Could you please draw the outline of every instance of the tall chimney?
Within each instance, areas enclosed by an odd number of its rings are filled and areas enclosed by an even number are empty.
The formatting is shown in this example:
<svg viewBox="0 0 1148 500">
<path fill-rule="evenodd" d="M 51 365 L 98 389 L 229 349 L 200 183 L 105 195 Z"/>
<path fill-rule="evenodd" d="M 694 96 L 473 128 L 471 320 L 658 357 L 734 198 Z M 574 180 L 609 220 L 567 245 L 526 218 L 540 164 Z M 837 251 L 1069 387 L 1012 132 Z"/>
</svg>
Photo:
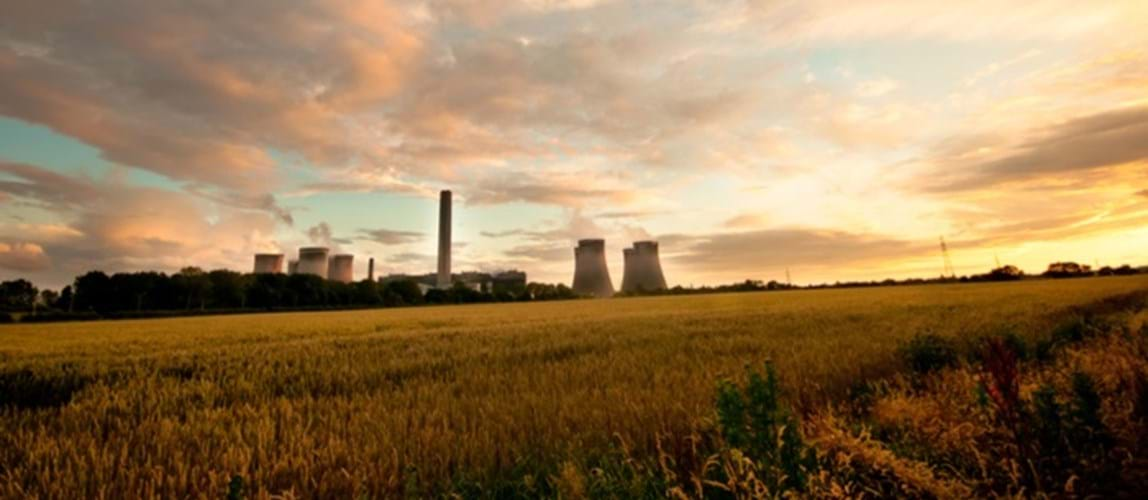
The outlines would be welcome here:
<svg viewBox="0 0 1148 500">
<path fill-rule="evenodd" d="M 375 261 L 373 257 L 370 257 L 368 263 L 368 281 L 375 281 L 374 274 L 374 263 Z"/>
<path fill-rule="evenodd" d="M 439 222 L 439 244 L 438 251 L 437 284 L 439 288 L 448 288 L 451 284 L 451 214 L 452 206 L 451 191 L 443 189 L 440 193 Z"/>
</svg>

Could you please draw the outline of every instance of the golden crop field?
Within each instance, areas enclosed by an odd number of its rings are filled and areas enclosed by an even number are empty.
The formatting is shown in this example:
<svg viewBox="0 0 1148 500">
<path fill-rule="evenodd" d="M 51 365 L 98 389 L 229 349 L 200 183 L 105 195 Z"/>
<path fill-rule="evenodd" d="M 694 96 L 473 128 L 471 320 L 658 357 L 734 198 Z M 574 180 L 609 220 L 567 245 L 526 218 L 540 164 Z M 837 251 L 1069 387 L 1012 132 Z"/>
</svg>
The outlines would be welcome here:
<svg viewBox="0 0 1148 500">
<path fill-rule="evenodd" d="M 772 359 L 786 393 L 799 408 L 816 408 L 864 380 L 897 372 L 896 346 L 921 331 L 966 338 L 1007 328 L 1022 335 L 1047 330 L 1069 307 L 1148 288 L 1148 276 L 1106 278 L 507 304 L 0 326 L 0 403 L 0 497 L 139 498 L 221 497 L 237 475 L 250 495 L 390 497 L 445 492 L 453 485 L 545 480 L 565 462 L 584 460 L 622 446 L 635 455 L 656 455 L 659 436 L 686 436 L 712 419 L 717 380 L 742 377 L 746 366 Z"/>
</svg>

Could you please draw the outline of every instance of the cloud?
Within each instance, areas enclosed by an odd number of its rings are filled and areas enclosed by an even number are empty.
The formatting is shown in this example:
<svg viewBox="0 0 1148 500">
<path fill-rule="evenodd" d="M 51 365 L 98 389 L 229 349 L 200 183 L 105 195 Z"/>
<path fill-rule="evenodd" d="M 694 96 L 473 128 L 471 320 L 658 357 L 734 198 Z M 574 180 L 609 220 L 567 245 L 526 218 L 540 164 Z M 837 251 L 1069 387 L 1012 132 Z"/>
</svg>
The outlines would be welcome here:
<svg viewBox="0 0 1148 500">
<path fill-rule="evenodd" d="M 564 206 L 579 207 L 607 200 L 625 201 L 632 193 L 620 187 L 616 188 L 591 186 L 560 175 L 550 180 L 523 178 L 516 176 L 492 177 L 482 182 L 467 193 L 466 202 L 472 205 L 483 205 L 500 204 L 518 201 L 543 204 L 552 204 Z"/>
<path fill-rule="evenodd" d="M 0 192 L 34 202 L 45 208 L 80 208 L 88 205 L 97 200 L 101 195 L 100 191 L 92 185 L 94 181 L 80 176 L 68 176 L 27 164 L 7 162 L 0 160 L 0 174 L 5 174 L 10 178 L 6 181 L 0 176 Z"/>
<path fill-rule="evenodd" d="M 180 191 L 130 185 L 115 177 L 105 180 L 90 179 L 80 175 L 67 176 L 29 165 L 0 164 L 1 171 L 18 178 L 0 183 L 0 190 L 57 215 L 60 223 L 0 225 L 0 239 L 32 244 L 51 257 L 50 266 L 33 267 L 25 266 L 25 270 L 41 284 L 58 285 L 69 282 L 78 274 L 95 269 L 111 272 L 130 270 L 153 270 L 170 271 L 189 265 L 207 268 L 243 268 L 249 265 L 251 253 L 278 249 L 272 235 L 277 223 L 274 215 L 262 210 L 240 208 L 212 203 L 199 196 Z M 20 254 L 26 258 L 37 253 L 23 246 Z"/>
<path fill-rule="evenodd" d="M 1101 234 L 1116 234 L 1148 226 L 1148 201 L 1134 199 L 1101 205 L 1098 209 L 1095 203 L 1066 203 L 1062 206 L 1045 210 L 1040 215 L 1027 217 L 1011 212 L 1003 214 L 1008 218 L 1002 220 L 989 213 L 980 215 L 981 219 L 990 219 L 976 221 L 969 225 L 970 233 L 953 244 L 969 248 L 998 247 L 1046 241 L 1059 241 Z"/>
<path fill-rule="evenodd" d="M 668 212 L 664 210 L 619 210 L 617 211 L 606 211 L 600 212 L 594 215 L 596 218 L 611 219 L 637 219 L 667 214 Z"/>
<path fill-rule="evenodd" d="M 425 237 L 424 233 L 420 232 L 383 229 L 359 229 L 360 238 L 385 245 L 397 245 L 422 241 Z"/>
<path fill-rule="evenodd" d="M 563 245 L 549 244 L 529 244 L 514 247 L 503 252 L 507 257 L 522 258 L 536 262 L 558 262 L 571 261 L 573 257 L 573 250 Z"/>
<path fill-rule="evenodd" d="M 732 271 L 755 274 L 767 269 L 791 266 L 828 267 L 843 267 L 869 262 L 888 261 L 915 255 L 926 249 L 931 249 L 932 245 L 879 236 L 832 230 L 794 229 L 770 229 L 764 230 L 703 235 L 667 235 L 660 238 L 664 247 L 685 249 L 671 258 L 681 267 L 699 271 Z"/>
<path fill-rule="evenodd" d="M 776 44 L 833 44 L 874 40 L 896 39 L 901 40 L 932 39 L 963 41 L 987 39 L 1030 40 L 1059 40 L 1072 37 L 1103 36 L 1114 25 L 1133 29 L 1146 17 L 1142 4 L 1135 0 L 1116 0 L 1099 5 L 1085 4 L 1068 0 L 1036 0 L 1002 9 L 999 2 L 976 0 L 955 4 L 933 0 L 879 0 L 863 2 L 831 0 L 749 0 L 745 9 L 729 9 L 724 26 L 751 27 Z"/>
<path fill-rule="evenodd" d="M 0 241 L 0 268 L 21 272 L 38 271 L 48 269 L 51 265 L 51 260 L 40 245 L 34 243 L 20 242 L 8 243 Z"/>
<path fill-rule="evenodd" d="M 422 44 L 419 37 L 387 2 L 301 1 L 286 9 L 277 1 L 256 0 L 239 5 L 210 1 L 191 8 L 173 0 L 142 1 L 112 0 L 95 5 L 81 0 L 65 0 L 52 6 L 28 2 L 6 10 L 5 18 L 20 21 L 5 24 L 0 34 L 0 72 L 21 77 L 0 79 L 0 113 L 51 128 L 96 147 L 112 162 L 150 170 L 173 179 L 243 190 L 263 190 L 277 181 L 268 148 L 299 155 L 318 165 L 339 165 L 370 149 L 357 140 L 366 125 L 355 116 L 397 93 Z"/>
<path fill-rule="evenodd" d="M 434 259 L 434 256 L 415 252 L 402 252 L 400 253 L 392 254 L 386 258 L 387 262 L 395 264 L 402 264 L 421 263 L 428 262 Z"/>
<path fill-rule="evenodd" d="M 334 237 L 330 225 L 326 222 L 321 222 L 307 229 L 305 233 L 312 244 L 328 247 L 334 252 L 340 251 L 340 245 L 350 244 L 351 240 L 347 238 Z"/>
<path fill-rule="evenodd" d="M 873 98 L 883 96 L 900 88 L 900 83 L 894 80 L 887 78 L 881 78 L 874 80 L 869 80 L 861 82 L 857 85 L 856 90 L 857 95 L 864 98 Z"/>
<path fill-rule="evenodd" d="M 1144 197 L 1148 197 L 1148 189 L 1144 189 L 1136 193 L 1138 195 Z"/>
<path fill-rule="evenodd" d="M 955 191 L 983 188 L 1007 182 L 1042 177 L 1055 177 L 1148 160 L 1148 106 L 1108 110 L 1092 115 L 1074 118 L 1061 123 L 1030 131 L 1018 144 L 1008 144 L 994 137 L 977 137 L 951 142 L 941 148 L 937 158 L 929 160 L 941 171 L 943 180 L 930 186 L 935 191 Z"/>
<path fill-rule="evenodd" d="M 729 228 L 750 228 L 763 226 L 767 219 L 763 215 L 754 213 L 743 213 L 728 219 L 723 224 L 723 226 Z"/>
</svg>

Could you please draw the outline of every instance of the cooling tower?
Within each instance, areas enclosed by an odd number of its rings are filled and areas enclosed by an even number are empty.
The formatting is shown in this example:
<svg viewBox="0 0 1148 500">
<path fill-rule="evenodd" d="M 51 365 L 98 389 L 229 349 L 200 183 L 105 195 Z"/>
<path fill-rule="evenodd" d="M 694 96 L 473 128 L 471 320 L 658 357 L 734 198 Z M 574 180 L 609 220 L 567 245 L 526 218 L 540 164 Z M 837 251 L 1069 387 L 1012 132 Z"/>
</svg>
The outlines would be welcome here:
<svg viewBox="0 0 1148 500">
<path fill-rule="evenodd" d="M 440 191 L 438 257 L 436 285 L 440 288 L 445 288 L 451 286 L 451 252 L 452 194 L 449 190 Z"/>
<path fill-rule="evenodd" d="M 296 273 L 301 274 L 310 274 L 326 278 L 328 270 L 328 256 L 329 250 L 325 247 L 304 247 L 299 249 L 299 260 L 297 264 Z"/>
<path fill-rule="evenodd" d="M 348 283 L 353 282 L 353 255 L 349 254 L 338 254 L 330 257 L 327 275 L 328 279 L 339 282 Z"/>
<path fill-rule="evenodd" d="M 283 264 L 286 257 L 282 254 L 256 254 L 254 257 L 254 268 L 253 272 L 256 274 L 275 274 L 283 272 Z"/>
<path fill-rule="evenodd" d="M 575 250 L 575 271 L 572 289 L 578 294 L 597 297 L 609 297 L 613 295 L 614 291 L 607 267 L 605 252 L 605 242 L 601 239 L 586 239 L 578 241 L 578 246 Z"/>
<path fill-rule="evenodd" d="M 640 241 L 634 243 L 632 248 L 624 249 L 624 273 L 622 285 L 622 292 L 649 291 L 655 291 L 667 289 L 665 279 L 660 264 L 660 260 L 658 252 L 658 243 L 654 241 Z"/>
</svg>

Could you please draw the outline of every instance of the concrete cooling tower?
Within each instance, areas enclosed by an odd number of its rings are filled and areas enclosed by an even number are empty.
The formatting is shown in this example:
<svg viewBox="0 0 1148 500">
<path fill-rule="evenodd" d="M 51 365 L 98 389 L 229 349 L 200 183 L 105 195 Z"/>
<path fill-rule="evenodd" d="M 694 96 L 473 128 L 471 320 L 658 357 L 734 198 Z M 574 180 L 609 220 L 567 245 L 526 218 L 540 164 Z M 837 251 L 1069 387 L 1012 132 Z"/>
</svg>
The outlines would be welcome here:
<svg viewBox="0 0 1148 500">
<path fill-rule="evenodd" d="M 640 241 L 634 243 L 632 248 L 624 249 L 624 272 L 622 287 L 622 292 L 651 291 L 665 290 L 667 287 L 661 267 L 658 251 L 658 243 L 654 241 Z"/>
<path fill-rule="evenodd" d="M 578 241 L 578 246 L 575 250 L 575 271 L 572 290 L 581 295 L 600 297 L 611 297 L 614 292 L 607 265 L 605 251 L 605 243 L 603 239 L 586 239 Z"/>
<path fill-rule="evenodd" d="M 327 275 L 328 279 L 339 282 L 348 283 L 353 282 L 353 255 L 349 254 L 338 254 L 330 257 Z"/>
<path fill-rule="evenodd" d="M 253 272 L 256 274 L 277 274 L 283 272 L 283 264 L 286 257 L 282 254 L 256 254 L 254 257 L 254 268 Z"/>
<path fill-rule="evenodd" d="M 325 247 L 304 247 L 299 249 L 299 258 L 296 271 L 299 274 L 310 274 L 326 278 L 328 270 L 328 256 L 329 250 Z"/>
</svg>

